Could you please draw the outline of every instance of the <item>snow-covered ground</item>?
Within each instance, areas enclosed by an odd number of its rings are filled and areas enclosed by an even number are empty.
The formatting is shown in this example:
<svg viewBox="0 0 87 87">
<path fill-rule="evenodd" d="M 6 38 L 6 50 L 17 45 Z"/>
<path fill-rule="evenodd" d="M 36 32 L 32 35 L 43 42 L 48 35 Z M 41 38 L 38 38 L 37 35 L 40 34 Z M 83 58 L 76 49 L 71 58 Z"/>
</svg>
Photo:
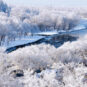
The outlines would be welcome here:
<svg viewBox="0 0 87 87">
<path fill-rule="evenodd" d="M 87 13 L 86 10 L 82 11 L 75 8 L 70 9 L 56 8 L 25 8 L 19 7 L 19 8 L 14 6 L 10 7 L 1 0 L 0 1 L 0 46 L 1 44 L 0 51 L 0 87 L 87 87 L 87 19 L 85 18 Z M 47 40 L 55 41 L 57 45 L 59 43 L 61 43 L 58 41 L 58 37 L 51 39 L 51 36 L 61 35 L 62 34 L 74 35 L 78 37 L 79 37 L 78 40 L 70 42 L 70 41 L 65 42 L 61 41 L 62 38 L 60 36 L 60 41 L 63 43 L 60 47 L 56 47 L 51 44 L 53 43 L 49 44 L 47 41 L 47 44 L 45 43 L 36 44 L 28 46 L 24 46 L 9 53 L 6 53 L 6 49 L 8 49 L 13 47 L 35 42 L 46 37 Z M 80 20 L 80 17 L 84 17 L 84 19 Z M 27 36 L 27 35 L 31 34 L 35 36 Z M 68 33 L 66 31 L 69 29 Z M 47 31 L 45 32 L 40 32 L 42 31 Z M 67 37 L 66 37 L 68 39 L 72 39 Z M 22 36 L 26 36 L 26 37 L 22 37 Z"/>
<path fill-rule="evenodd" d="M 83 34 L 83 36 L 87 34 L 87 19 L 85 18 L 83 19 L 81 19 L 77 26 L 70 30 L 68 32 L 64 30 L 60 30 L 56 31 L 57 30 L 52 31 L 48 31 L 44 32 L 36 33 L 36 35 L 44 36 L 48 36 L 62 34 L 69 34 L 78 36 L 82 36 Z"/>
<path fill-rule="evenodd" d="M 85 28 L 81 27 L 83 28 L 80 27 L 81 29 L 76 30 L 78 29 L 70 31 L 69 34 L 75 36 L 81 37 L 86 35 L 87 33 L 87 28 Z"/>
<path fill-rule="evenodd" d="M 72 29 L 68 31 L 70 32 L 67 32 L 71 35 L 77 36 L 81 37 L 86 35 L 87 33 L 87 19 L 81 19 L 78 25 Z"/>
<path fill-rule="evenodd" d="M 8 54 L 4 53 L 5 48 L 0 48 L 0 83 L 0 87 L 86 87 L 87 85 L 87 35 L 85 36 L 81 38 L 81 37 L 76 41 L 69 43 L 71 42 L 68 42 L 64 43 L 61 47 L 57 48 L 51 45 L 43 44 L 29 46 L 22 48 L 19 49 L 12 52 Z M 14 44 L 11 46 L 15 46 L 15 44 L 19 45 L 20 44 L 24 44 L 28 41 L 29 43 L 35 41 L 39 39 L 44 38 L 43 36 L 38 36 L 36 37 L 32 36 L 34 37 L 28 37 L 20 39 L 16 39 L 16 41 L 24 41 L 20 43 L 11 43 Z M 77 29 L 75 31 L 83 30 L 85 29 L 81 29 L 77 30 Z M 53 33 L 52 35 L 54 35 Z"/>
<path fill-rule="evenodd" d="M 45 37 L 43 36 L 27 36 L 20 38 L 16 38 L 15 41 L 10 41 L 9 44 L 5 45 L 7 49 L 13 47 L 26 44 L 35 42 Z"/>
<path fill-rule="evenodd" d="M 24 45 L 35 42 L 43 38 L 45 38 L 45 36 L 61 35 L 66 34 L 67 34 L 79 37 L 81 37 L 87 34 L 87 30 L 86 26 L 87 20 L 86 19 L 82 19 L 78 25 L 74 28 L 71 30 L 70 30 L 67 32 L 63 30 L 55 31 L 57 30 L 52 31 L 48 31 L 35 33 L 33 35 L 35 36 L 28 36 L 14 39 L 16 40 L 14 41 L 10 41 L 9 44 L 5 44 L 5 46 L 7 49 L 12 48 L 18 46 Z M 51 38 L 51 37 L 50 36 L 50 38 Z"/>
<path fill-rule="evenodd" d="M 53 46 L 44 44 L 28 46 L 23 48 L 21 48 L 11 53 L 7 54 L 2 51 L 4 51 L 3 47 L 1 50 L 0 48 L 0 87 L 86 87 L 87 85 L 87 36 L 84 37 L 74 42 L 70 43 L 71 42 L 66 42 L 65 44 L 58 48 L 56 48 Z M 18 70 L 20 71 L 17 71 Z"/>
<path fill-rule="evenodd" d="M 35 35 L 45 36 L 49 36 L 58 34 L 58 31 L 54 31 L 56 30 L 52 31 L 47 31 L 43 32 L 35 33 Z"/>
</svg>

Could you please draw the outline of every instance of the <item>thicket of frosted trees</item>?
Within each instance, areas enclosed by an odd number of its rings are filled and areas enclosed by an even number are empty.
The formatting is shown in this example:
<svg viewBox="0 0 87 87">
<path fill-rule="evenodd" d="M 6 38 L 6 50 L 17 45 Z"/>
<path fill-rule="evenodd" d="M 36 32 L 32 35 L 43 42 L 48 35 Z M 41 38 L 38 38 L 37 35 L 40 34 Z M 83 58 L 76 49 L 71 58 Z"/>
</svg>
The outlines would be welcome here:
<svg viewBox="0 0 87 87">
<path fill-rule="evenodd" d="M 2 50 L 0 47 L 0 87 L 86 87 L 87 85 L 87 36 L 84 36 L 86 37 L 80 39 L 76 41 L 71 43 L 69 42 L 65 43 L 65 44 L 58 48 L 55 48 L 54 46 L 43 44 L 28 46 L 24 48 L 21 48 L 11 53 L 7 54 L 2 51 L 4 51 L 3 47 Z M 15 70 L 23 70 L 24 74 L 24 76 L 13 76 L 17 73 L 13 72 Z M 39 73 L 36 71 L 41 70 Z"/>
<path fill-rule="evenodd" d="M 6 48 L 0 47 L 0 87 L 87 87 L 87 35 L 81 38 L 76 41 L 69 43 L 71 42 L 68 42 L 64 43 L 61 47 L 57 48 L 51 45 L 43 43 L 43 44 L 27 46 L 14 51 L 8 54 L 4 52 Z M 30 33 L 52 30 L 63 30 L 67 31 L 70 29 L 71 29 L 77 25 L 80 20 L 80 18 L 86 18 L 87 11 L 86 9 L 76 8 L 66 8 L 68 9 L 62 8 L 35 8 L 15 7 L 9 7 L 4 3 L 1 0 L 0 3 L 1 10 L 0 8 L 0 43 L 5 41 L 5 39 L 9 40 L 7 41 L 15 39 L 17 37 L 19 37 L 27 35 Z"/>
<path fill-rule="evenodd" d="M 24 7 L 8 7 L 7 4 L 6 4 L 2 1 L 0 1 L 0 42 L 6 40 L 4 39 L 9 38 L 8 41 L 10 40 L 14 40 L 17 37 L 19 37 L 27 35 L 30 33 L 33 33 L 43 31 L 59 30 L 63 30 L 67 31 L 71 29 L 77 25 L 80 20 L 81 17 L 86 17 L 87 12 L 86 9 L 82 9 L 82 12 L 79 8 L 73 9 L 75 8 L 65 8 L 67 9 L 63 8 L 40 8 L 28 7 L 30 8 Z"/>
<path fill-rule="evenodd" d="M 4 3 L 2 2 L 4 1 L 0 1 L 0 42 L 3 41 L 7 38 L 9 38 L 8 41 L 10 40 L 14 40 L 17 37 L 19 37 L 27 35 L 30 33 L 33 33 L 43 31 L 60 30 L 66 30 L 66 31 L 70 29 L 71 29 L 77 25 L 79 21 L 81 16 L 77 14 L 80 12 L 79 11 L 79 9 L 77 9 L 78 11 L 75 11 L 73 8 L 69 9 L 68 8 L 64 10 L 64 8 L 60 9 L 61 8 L 54 9 L 56 8 L 40 8 L 28 7 L 30 8 L 24 7 L 9 7 Z"/>
</svg>

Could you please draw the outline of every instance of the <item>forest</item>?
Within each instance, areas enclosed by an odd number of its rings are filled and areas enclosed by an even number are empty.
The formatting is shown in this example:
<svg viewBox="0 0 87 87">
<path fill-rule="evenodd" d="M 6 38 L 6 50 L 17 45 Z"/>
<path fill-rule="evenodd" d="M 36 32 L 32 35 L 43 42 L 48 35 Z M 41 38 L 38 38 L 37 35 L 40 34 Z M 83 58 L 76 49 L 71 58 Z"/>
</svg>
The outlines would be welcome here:
<svg viewBox="0 0 87 87">
<path fill-rule="evenodd" d="M 60 7 L 56 8 L 50 7 L 40 7 L 42 8 L 36 7 L 23 7 L 9 6 L 4 2 L 1 0 L 0 3 L 0 87 L 87 87 L 87 9 L 85 8 L 76 8 L 70 7 L 72 8 L 65 7 L 67 8 Z M 36 40 L 41 39 L 42 39 L 43 42 L 38 42 L 38 44 L 32 44 L 31 40 L 31 45 L 27 45 L 23 47 L 21 46 L 17 49 L 8 53 L 6 53 L 6 49 L 7 49 L 5 44 L 9 44 L 15 42 L 16 45 L 18 43 L 14 41 L 19 41 L 21 44 L 20 40 L 24 40 L 24 44 L 29 40 L 33 39 L 32 38 Z M 56 34 L 60 34 L 57 32 L 65 32 L 65 34 L 60 36 L 61 35 L 56 36 L 56 35 L 49 36 L 45 36 L 47 33 L 46 32 L 54 32 L 52 31 L 56 31 Z M 57 44 L 60 46 L 56 47 L 51 43 Z M 77 38 L 75 40 L 71 40 L 71 37 Z M 44 36 L 41 36 L 40 36 L 44 31 Z M 37 34 L 41 34 L 38 36 L 34 36 Z M 78 32 L 79 36 L 76 35 Z M 25 37 L 27 37 L 26 39 L 25 41 Z M 52 33 L 49 35 L 54 34 Z M 45 37 L 46 41 L 44 40 Z M 45 44 L 44 41 L 46 42 Z"/>
</svg>

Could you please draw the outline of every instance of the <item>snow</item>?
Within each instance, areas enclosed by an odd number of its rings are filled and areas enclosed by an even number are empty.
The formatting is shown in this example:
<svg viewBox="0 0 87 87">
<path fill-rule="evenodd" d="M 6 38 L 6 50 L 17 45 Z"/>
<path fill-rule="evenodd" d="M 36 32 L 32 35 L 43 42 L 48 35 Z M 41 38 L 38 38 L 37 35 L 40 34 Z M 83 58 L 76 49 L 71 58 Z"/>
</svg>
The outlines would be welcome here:
<svg viewBox="0 0 87 87">
<path fill-rule="evenodd" d="M 79 30 L 87 28 L 83 25 L 77 25 L 76 27 L 71 30 L 71 31 L 74 30 Z"/>
<path fill-rule="evenodd" d="M 51 31 L 47 31 L 43 32 L 35 33 L 36 35 L 45 36 L 49 36 L 56 35 L 60 34 L 58 35 L 63 34 L 68 34 L 78 36 L 86 35 L 87 33 L 87 19 L 81 19 L 77 26 L 67 32 L 65 30 L 61 30 L 55 31 L 57 30 Z"/>
<path fill-rule="evenodd" d="M 68 33 L 68 34 L 79 37 L 85 36 L 87 33 L 87 29 L 85 28 L 86 29 L 82 28 L 80 29 L 72 30 L 69 32 Z"/>
<path fill-rule="evenodd" d="M 71 31 L 75 30 L 79 30 L 86 29 L 87 27 L 87 19 L 81 19 L 77 26 L 70 30 Z"/>
<path fill-rule="evenodd" d="M 72 29 L 70 30 L 69 30 L 68 34 L 76 36 L 80 36 L 81 37 L 86 35 L 87 33 L 87 19 L 81 19 L 78 25 Z"/>
<path fill-rule="evenodd" d="M 2 51 L 2 49 L 0 49 L 0 83 L 0 87 L 47 87 L 45 86 L 52 87 L 86 87 L 87 85 L 87 79 L 86 75 L 87 71 L 87 67 L 83 64 L 83 60 L 86 59 L 87 59 L 87 34 L 85 37 L 81 38 L 78 40 L 74 42 L 70 43 L 71 42 L 66 42 L 65 44 L 58 48 L 55 48 L 54 46 L 43 44 L 38 45 L 34 45 L 22 48 L 15 51 L 11 53 L 7 54 Z M 24 76 L 22 77 L 18 77 L 14 78 L 11 74 L 10 76 L 11 71 L 16 70 L 16 69 L 20 69 L 24 71 Z M 38 69 L 41 69 L 41 71 L 40 73 L 34 72 Z"/>
<path fill-rule="evenodd" d="M 16 40 L 14 41 L 10 41 L 8 45 L 6 47 L 7 49 L 13 47 L 26 44 L 30 43 L 35 42 L 45 37 L 43 36 L 25 36 L 27 37 L 23 37 L 20 39 L 21 38 L 16 38 Z"/>
<path fill-rule="evenodd" d="M 75 11 L 72 7 L 72 9 L 65 9 L 58 8 L 60 9 L 50 8 L 37 8 L 39 9 L 33 8 L 24 8 L 20 7 L 20 8 L 15 7 L 11 7 L 11 11 L 8 6 L 2 2 L 1 6 L 0 4 L 1 9 L 0 16 L 1 21 L 0 26 L 0 45 L 4 44 L 5 45 L 0 47 L 0 87 L 87 87 L 87 19 L 81 19 L 79 23 L 78 22 L 80 18 L 78 17 L 84 16 L 85 18 L 87 12 L 80 9 L 79 10 L 75 8 Z M 6 49 L 17 46 L 35 42 L 48 36 L 50 37 L 46 38 L 47 39 L 51 40 L 50 39 L 51 36 L 60 35 L 63 34 L 69 34 L 71 35 L 80 36 L 77 41 L 69 42 L 65 42 L 64 44 L 57 48 L 49 44 L 44 44 L 46 43 L 35 45 L 27 46 L 16 50 L 10 53 L 9 54 L 5 52 Z M 17 74 L 21 72 L 17 72 L 15 71 L 20 70 L 25 74 L 21 76 Z M 30 34 L 29 33 L 33 35 L 35 36 L 26 36 L 24 35 L 26 35 Z M 68 28 L 69 30 L 70 31 L 66 32 Z M 45 32 L 40 32 L 42 31 L 47 31 Z M 25 36 L 25 37 L 21 37 L 23 36 Z M 78 24 L 77 26 L 75 25 Z M 38 32 L 40 33 L 35 33 Z M 12 40 L 15 39 L 14 41 Z"/>
<path fill-rule="evenodd" d="M 58 31 L 54 31 L 56 30 L 52 31 L 47 31 L 43 32 L 35 33 L 36 35 L 45 36 L 49 36 L 58 34 Z"/>
<path fill-rule="evenodd" d="M 52 31 L 47 31 L 43 32 L 35 33 L 35 35 L 45 36 L 49 36 L 61 34 L 66 34 L 66 31 L 64 30 L 57 30 L 59 31 L 54 30 Z"/>
</svg>

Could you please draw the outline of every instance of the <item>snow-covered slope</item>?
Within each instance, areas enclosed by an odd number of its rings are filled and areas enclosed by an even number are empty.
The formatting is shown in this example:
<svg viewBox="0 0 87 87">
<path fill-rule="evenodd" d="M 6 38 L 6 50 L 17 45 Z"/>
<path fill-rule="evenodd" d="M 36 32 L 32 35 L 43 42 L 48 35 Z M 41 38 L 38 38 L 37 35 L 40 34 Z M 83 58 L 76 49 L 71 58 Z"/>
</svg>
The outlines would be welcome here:
<svg viewBox="0 0 87 87">
<path fill-rule="evenodd" d="M 25 37 L 18 39 L 18 38 L 14 41 L 9 42 L 9 44 L 7 44 L 6 48 L 9 49 L 9 48 L 17 46 L 26 44 L 35 42 L 45 37 L 43 36 L 25 36 Z"/>
<path fill-rule="evenodd" d="M 52 31 L 40 32 L 32 34 L 35 36 L 30 36 L 22 37 L 21 39 L 17 39 L 14 41 L 10 41 L 9 44 L 5 45 L 7 49 L 12 48 L 13 50 L 13 46 L 15 49 L 16 46 L 20 46 L 19 49 L 22 45 L 26 45 L 26 44 L 35 42 L 43 38 L 45 38 L 45 36 L 50 36 L 49 38 L 52 38 L 50 37 L 56 35 L 68 35 L 66 34 L 72 35 L 77 37 L 81 37 L 87 34 L 87 30 L 86 26 L 87 20 L 81 20 L 79 24 L 73 29 L 68 31 L 68 32 L 63 30 L 55 31 L 57 30 Z"/>
<path fill-rule="evenodd" d="M 35 33 L 35 35 L 44 36 L 50 36 L 58 34 L 58 31 L 54 31 L 56 30 L 52 31 L 48 31 Z"/>
<path fill-rule="evenodd" d="M 81 37 L 86 35 L 87 33 L 87 19 L 82 19 L 76 27 L 68 31 L 70 32 L 68 32 L 70 35 L 79 36 Z"/>
<path fill-rule="evenodd" d="M 79 29 L 73 30 L 69 32 L 70 35 L 77 36 L 81 37 L 86 35 L 87 33 L 87 28 L 85 28 L 81 27 L 83 28 L 79 27 L 82 29 Z"/>
<path fill-rule="evenodd" d="M 79 11 L 76 9 L 65 9 L 58 8 L 60 9 L 50 8 L 25 8 L 19 7 L 21 8 L 13 7 L 12 7 L 10 12 L 8 16 L 7 13 L 6 5 L 2 3 L 0 6 L 0 45 L 5 44 L 3 45 L 7 48 L 1 47 L 0 48 L 0 87 L 87 87 L 87 34 L 87 20 L 85 19 L 80 21 L 79 25 L 78 23 L 80 19 L 79 16 L 81 16 L 80 11 L 81 13 L 81 8 Z M 47 40 L 51 40 L 51 42 L 55 41 L 57 45 L 59 42 L 60 43 L 58 40 L 59 38 L 62 44 L 64 39 L 57 37 L 51 39 L 51 36 L 61 35 L 62 34 L 68 34 L 77 36 L 81 37 L 77 40 L 72 42 L 68 41 L 63 44 L 59 47 L 55 48 L 57 47 L 50 45 L 47 41 L 47 44 L 45 43 L 36 44 L 24 47 L 23 45 L 35 42 L 46 37 Z M 8 49 L 13 48 L 15 49 L 17 47 L 20 49 L 15 50 L 10 53 L 5 53 L 6 48 Z M 28 36 L 29 34 L 36 35 L 38 36 Z M 23 46 L 21 49 L 19 46 Z M 50 31 L 48 32 L 43 32 L 45 31 Z M 65 38 L 69 39 L 68 37 Z M 24 37 L 21 36 L 26 36 Z"/>
<path fill-rule="evenodd" d="M 86 87 L 87 85 L 87 36 L 86 36 L 76 41 L 71 43 L 69 42 L 65 43 L 64 45 L 59 48 L 55 48 L 54 46 L 43 44 L 38 45 L 34 45 L 20 49 L 17 50 L 11 53 L 7 54 L 2 51 L 2 49 L 0 49 L 0 87 Z"/>
</svg>

